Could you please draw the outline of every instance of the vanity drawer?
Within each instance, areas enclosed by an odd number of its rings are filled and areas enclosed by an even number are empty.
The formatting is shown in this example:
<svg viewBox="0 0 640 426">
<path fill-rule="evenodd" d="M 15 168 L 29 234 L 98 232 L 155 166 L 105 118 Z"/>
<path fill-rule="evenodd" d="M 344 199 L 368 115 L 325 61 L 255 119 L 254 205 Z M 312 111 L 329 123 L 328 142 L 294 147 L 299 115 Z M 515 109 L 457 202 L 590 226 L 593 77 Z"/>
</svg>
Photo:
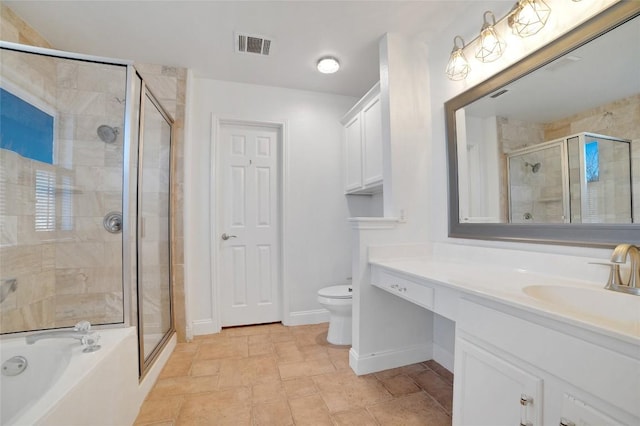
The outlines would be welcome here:
<svg viewBox="0 0 640 426">
<path fill-rule="evenodd" d="M 430 310 L 434 309 L 434 289 L 430 287 L 407 278 L 401 275 L 392 273 L 381 268 L 374 266 L 372 268 L 372 285 L 376 286 L 393 294 Z"/>
</svg>

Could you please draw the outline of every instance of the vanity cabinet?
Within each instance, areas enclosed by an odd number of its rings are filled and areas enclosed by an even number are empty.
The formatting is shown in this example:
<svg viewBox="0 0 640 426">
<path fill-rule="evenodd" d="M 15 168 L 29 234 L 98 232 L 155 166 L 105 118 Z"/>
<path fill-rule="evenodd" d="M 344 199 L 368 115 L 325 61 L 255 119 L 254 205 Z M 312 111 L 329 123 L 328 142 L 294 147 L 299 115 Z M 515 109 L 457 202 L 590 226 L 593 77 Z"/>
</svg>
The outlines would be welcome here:
<svg viewBox="0 0 640 426">
<path fill-rule="evenodd" d="M 341 121 L 344 127 L 344 140 L 345 194 L 372 194 L 382 190 L 382 122 L 379 82 L 347 113 Z"/>
<path fill-rule="evenodd" d="M 622 345 L 614 350 L 610 347 L 617 345 L 615 341 L 588 333 L 567 325 L 551 323 L 541 319 L 524 312 L 503 307 L 461 299 L 459 309 L 460 315 L 456 326 L 453 425 L 531 425 L 564 424 L 568 426 L 640 424 L 640 365 L 636 347 Z"/>
<path fill-rule="evenodd" d="M 520 365 L 511 362 L 494 352 L 489 351 L 460 337 L 456 342 L 455 386 L 457 399 L 454 405 L 455 423 L 461 425 L 495 426 L 500 425 L 533 425 L 540 424 L 542 399 L 542 379 L 529 372 Z"/>
</svg>

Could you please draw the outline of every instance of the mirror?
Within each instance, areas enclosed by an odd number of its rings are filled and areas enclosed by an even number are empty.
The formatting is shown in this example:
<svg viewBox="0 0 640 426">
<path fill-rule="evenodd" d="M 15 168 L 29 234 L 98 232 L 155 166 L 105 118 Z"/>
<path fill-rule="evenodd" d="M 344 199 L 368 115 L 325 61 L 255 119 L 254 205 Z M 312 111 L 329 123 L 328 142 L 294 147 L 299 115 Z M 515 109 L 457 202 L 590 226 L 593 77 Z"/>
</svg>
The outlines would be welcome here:
<svg viewBox="0 0 640 426">
<path fill-rule="evenodd" d="M 637 242 L 640 238 L 640 132 L 640 7 L 637 2 L 621 2 L 555 41 L 498 74 L 445 103 L 447 126 L 449 174 L 449 235 L 453 237 L 596 246 L 610 246 L 623 242 Z"/>
</svg>

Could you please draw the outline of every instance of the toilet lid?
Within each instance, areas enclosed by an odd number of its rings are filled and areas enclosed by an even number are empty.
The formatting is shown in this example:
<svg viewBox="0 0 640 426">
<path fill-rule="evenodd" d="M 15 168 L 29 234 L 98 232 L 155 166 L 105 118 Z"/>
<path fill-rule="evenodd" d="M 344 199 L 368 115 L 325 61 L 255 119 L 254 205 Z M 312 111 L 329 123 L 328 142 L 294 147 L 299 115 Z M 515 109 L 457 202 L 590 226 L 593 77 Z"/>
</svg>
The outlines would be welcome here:
<svg viewBox="0 0 640 426">
<path fill-rule="evenodd" d="M 348 290 L 352 287 L 348 285 L 339 285 L 335 286 L 325 287 L 318 291 L 318 295 L 323 297 L 344 299 L 352 297 L 352 292 Z"/>
</svg>

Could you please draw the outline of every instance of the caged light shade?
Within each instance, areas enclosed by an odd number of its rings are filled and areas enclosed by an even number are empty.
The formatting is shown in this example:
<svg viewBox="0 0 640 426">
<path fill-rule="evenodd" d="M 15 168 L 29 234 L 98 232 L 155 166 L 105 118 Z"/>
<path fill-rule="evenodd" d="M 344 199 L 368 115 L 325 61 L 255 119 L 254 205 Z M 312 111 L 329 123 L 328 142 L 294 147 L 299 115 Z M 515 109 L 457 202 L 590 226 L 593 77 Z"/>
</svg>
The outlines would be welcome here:
<svg viewBox="0 0 640 426">
<path fill-rule="evenodd" d="M 467 60 L 463 52 L 465 46 L 464 41 L 459 35 L 454 38 L 454 45 L 446 69 L 446 73 L 449 79 L 456 81 L 465 79 L 469 73 L 471 69 Z M 459 39 L 461 45 L 459 47 L 457 43 Z"/>
<path fill-rule="evenodd" d="M 551 12 L 551 8 L 542 0 L 519 0 L 510 13 L 508 17 L 508 23 L 514 33 L 522 37 L 527 37 L 538 33 L 545 25 Z"/>
<path fill-rule="evenodd" d="M 478 47 L 475 54 L 476 58 L 482 62 L 491 62 L 501 57 L 506 47 L 506 44 L 501 37 L 497 34 L 495 27 L 496 22 L 494 14 L 488 10 L 484 15 L 484 23 L 481 29 L 479 38 Z M 492 24 L 488 20 L 488 15 L 492 20 Z"/>
</svg>

